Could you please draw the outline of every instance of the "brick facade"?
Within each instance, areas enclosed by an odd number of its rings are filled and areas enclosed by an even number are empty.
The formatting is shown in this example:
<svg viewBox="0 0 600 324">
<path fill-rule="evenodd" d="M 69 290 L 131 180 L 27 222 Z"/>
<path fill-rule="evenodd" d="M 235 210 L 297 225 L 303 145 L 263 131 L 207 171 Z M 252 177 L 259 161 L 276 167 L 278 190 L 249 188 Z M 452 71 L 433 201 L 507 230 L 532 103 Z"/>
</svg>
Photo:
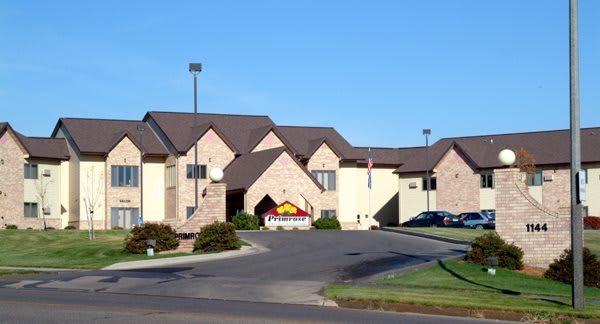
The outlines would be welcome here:
<svg viewBox="0 0 600 324">
<path fill-rule="evenodd" d="M 29 220 L 24 220 L 24 161 L 25 153 L 20 147 L 14 134 L 11 130 L 7 130 L 2 134 L 0 134 L 0 180 L 0 218 L 0 228 L 4 228 L 7 225 L 16 225 L 20 228 L 34 227 L 28 223 L 40 221 L 36 218 Z"/>
<path fill-rule="evenodd" d="M 234 153 L 220 137 L 211 128 L 198 140 L 198 165 L 207 165 L 207 179 L 198 179 L 198 205 L 200 206 L 203 199 L 202 194 L 205 188 L 209 183 L 208 174 L 212 168 L 217 167 L 224 169 L 234 158 Z M 193 178 L 187 179 L 187 164 L 194 164 L 194 146 L 186 153 L 188 154 L 179 157 L 177 174 L 178 178 L 177 186 L 178 194 L 177 220 L 184 220 L 186 217 L 186 208 L 195 206 L 194 194 L 195 190 L 195 182 Z"/>
<path fill-rule="evenodd" d="M 285 146 L 278 136 L 273 133 L 273 131 L 270 131 L 259 143 L 252 151 L 252 152 L 256 152 L 270 149 Z"/>
<path fill-rule="evenodd" d="M 511 167 L 511 169 L 495 169 L 496 179 L 496 231 L 503 239 L 520 247 L 524 253 L 524 263 L 531 266 L 546 267 L 556 258 L 558 258 L 564 249 L 570 248 L 570 207 L 568 202 L 556 209 L 550 209 L 543 206 L 530 195 L 519 170 Z M 547 231 L 541 229 L 546 224 Z M 539 223 L 540 230 L 535 229 Z"/>
<path fill-rule="evenodd" d="M 106 183 L 106 191 L 105 200 L 106 198 L 105 210 L 106 214 L 104 218 L 105 222 L 101 228 L 111 228 L 111 208 L 138 208 L 139 212 L 141 198 L 141 179 L 139 165 L 140 167 L 140 151 L 128 137 L 124 137 L 109 153 L 106 159 L 106 167 L 105 174 L 107 175 L 105 179 Z M 134 187 L 114 187 L 111 185 L 112 173 L 112 166 L 138 166 L 138 186 Z"/>
<path fill-rule="evenodd" d="M 321 191 L 308 174 L 303 171 L 300 166 L 293 161 L 291 156 L 287 152 L 283 152 L 273 163 L 256 181 L 248 190 L 246 194 L 246 210 L 252 214 L 256 206 L 263 198 L 267 194 L 278 204 L 287 200 L 304 210 L 305 206 L 302 199 L 306 200 L 314 208 L 313 215 L 313 220 L 319 218 L 322 207 L 321 195 Z"/>
<path fill-rule="evenodd" d="M 339 158 L 326 143 L 323 143 L 315 153 L 311 157 L 307 165 L 307 169 L 310 171 L 317 170 L 324 170 L 335 171 L 336 177 L 336 190 L 326 190 L 321 195 L 321 209 L 328 210 L 336 210 L 336 215 L 340 212 L 339 203 L 339 175 L 340 171 L 339 162 Z M 320 217 L 320 214 L 315 216 Z"/>
<path fill-rule="evenodd" d="M 570 205 L 570 170 L 565 168 L 561 169 L 547 169 L 542 171 L 543 178 L 542 187 L 542 202 L 545 207 L 551 209 L 558 209 L 558 208 Z M 549 177 L 551 177 L 551 181 L 548 181 Z"/>
<path fill-rule="evenodd" d="M 437 178 L 436 201 L 436 206 L 438 210 L 444 210 L 453 213 L 457 213 L 473 211 L 479 211 L 480 207 L 480 175 L 476 173 L 466 162 L 467 160 L 461 152 L 451 148 L 435 167 L 436 172 L 434 176 Z"/>
</svg>

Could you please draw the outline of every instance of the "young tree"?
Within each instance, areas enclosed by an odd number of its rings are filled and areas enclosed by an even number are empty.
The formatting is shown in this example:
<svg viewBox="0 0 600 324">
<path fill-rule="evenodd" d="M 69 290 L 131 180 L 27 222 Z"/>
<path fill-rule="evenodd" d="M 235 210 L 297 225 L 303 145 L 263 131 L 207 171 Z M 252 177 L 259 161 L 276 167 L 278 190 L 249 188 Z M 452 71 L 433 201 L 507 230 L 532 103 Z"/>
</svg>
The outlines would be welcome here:
<svg viewBox="0 0 600 324">
<path fill-rule="evenodd" d="M 521 147 L 515 152 L 516 158 L 516 165 L 520 170 L 526 174 L 526 178 L 530 177 L 535 175 L 536 167 L 535 165 L 536 161 L 534 156 L 525 149 L 526 148 Z"/>
<path fill-rule="evenodd" d="M 44 209 L 49 207 L 49 204 L 47 196 L 49 184 L 50 185 L 55 180 L 44 181 L 45 177 L 44 175 L 40 176 L 36 184 L 36 195 L 40 204 L 42 211 L 43 228 L 45 232 L 47 229 L 45 217 Z"/>
<path fill-rule="evenodd" d="M 103 189 L 103 174 L 102 170 L 96 170 L 94 165 L 87 170 L 86 179 L 83 189 L 84 196 L 83 200 L 85 204 L 88 227 L 89 239 L 91 240 L 95 239 L 94 226 L 94 211 L 101 206 L 101 201 Z"/>
</svg>

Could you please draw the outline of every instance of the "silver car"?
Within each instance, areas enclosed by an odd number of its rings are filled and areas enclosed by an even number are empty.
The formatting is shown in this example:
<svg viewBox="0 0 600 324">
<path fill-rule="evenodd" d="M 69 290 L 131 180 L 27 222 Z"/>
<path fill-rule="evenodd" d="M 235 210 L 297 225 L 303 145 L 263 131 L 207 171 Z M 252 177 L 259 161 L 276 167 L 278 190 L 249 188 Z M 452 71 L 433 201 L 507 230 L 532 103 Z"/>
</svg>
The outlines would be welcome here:
<svg viewBox="0 0 600 324">
<path fill-rule="evenodd" d="M 487 213 L 473 212 L 466 212 L 458 215 L 459 219 L 462 219 L 465 228 L 469 228 L 480 229 L 478 230 L 485 229 L 495 229 L 495 217 L 491 214 Z"/>
</svg>

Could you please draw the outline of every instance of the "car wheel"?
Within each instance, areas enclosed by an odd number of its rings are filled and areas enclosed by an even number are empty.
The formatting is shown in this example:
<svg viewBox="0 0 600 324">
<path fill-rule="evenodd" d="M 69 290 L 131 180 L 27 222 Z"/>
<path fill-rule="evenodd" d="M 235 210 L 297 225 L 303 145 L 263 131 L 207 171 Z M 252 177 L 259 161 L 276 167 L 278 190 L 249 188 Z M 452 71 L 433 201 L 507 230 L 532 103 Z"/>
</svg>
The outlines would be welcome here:
<svg viewBox="0 0 600 324">
<path fill-rule="evenodd" d="M 438 225 L 434 223 L 430 226 L 434 228 L 438 227 Z"/>
<path fill-rule="evenodd" d="M 482 230 L 485 228 L 481 225 L 478 225 L 474 228 L 477 230 Z"/>
</svg>

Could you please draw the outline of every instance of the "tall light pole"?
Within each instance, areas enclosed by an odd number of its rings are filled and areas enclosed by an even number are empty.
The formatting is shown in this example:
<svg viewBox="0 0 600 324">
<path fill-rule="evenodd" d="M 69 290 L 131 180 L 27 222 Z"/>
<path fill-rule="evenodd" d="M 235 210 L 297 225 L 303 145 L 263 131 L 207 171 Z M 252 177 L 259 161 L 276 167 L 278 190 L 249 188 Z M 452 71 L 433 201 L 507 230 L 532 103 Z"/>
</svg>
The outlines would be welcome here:
<svg viewBox="0 0 600 324">
<path fill-rule="evenodd" d="M 201 72 L 202 68 L 201 63 L 189 63 L 189 72 L 193 74 L 194 78 L 194 122 L 193 133 L 197 128 L 197 75 Z M 198 180 L 199 176 L 198 163 L 198 154 L 197 139 L 194 144 L 194 165 L 193 172 L 195 184 L 195 195 L 194 213 L 198 208 Z"/>
<path fill-rule="evenodd" d="M 430 188 L 430 183 L 429 166 L 429 162 L 428 141 L 428 137 L 431 133 L 431 129 L 423 129 L 423 135 L 425 135 L 426 146 L 425 155 L 426 176 L 426 180 L 427 200 L 427 212 L 431 211 L 430 210 L 430 198 L 429 194 Z"/>
<path fill-rule="evenodd" d="M 578 35 L 578 4 L 577 0 L 570 0 L 569 21 L 569 31 L 570 39 L 569 43 L 570 53 L 570 144 L 571 166 L 570 170 L 571 184 L 571 232 L 572 266 L 573 271 L 572 276 L 572 306 L 576 309 L 583 309 L 585 301 L 583 287 L 584 283 L 583 264 L 583 235 L 582 230 L 583 226 L 581 197 L 577 196 L 579 192 L 578 179 L 581 169 L 580 125 L 579 88 Z"/>
<path fill-rule="evenodd" d="M 143 134 L 145 129 L 145 125 L 144 124 L 140 124 L 136 126 L 138 131 L 139 131 L 140 135 L 140 183 L 139 181 L 140 189 L 140 212 L 139 216 L 141 216 L 142 221 L 143 219 L 143 214 L 144 216 L 143 209 L 143 157 L 144 153 L 143 142 Z M 142 224 L 137 224 L 140 225 Z"/>
</svg>

